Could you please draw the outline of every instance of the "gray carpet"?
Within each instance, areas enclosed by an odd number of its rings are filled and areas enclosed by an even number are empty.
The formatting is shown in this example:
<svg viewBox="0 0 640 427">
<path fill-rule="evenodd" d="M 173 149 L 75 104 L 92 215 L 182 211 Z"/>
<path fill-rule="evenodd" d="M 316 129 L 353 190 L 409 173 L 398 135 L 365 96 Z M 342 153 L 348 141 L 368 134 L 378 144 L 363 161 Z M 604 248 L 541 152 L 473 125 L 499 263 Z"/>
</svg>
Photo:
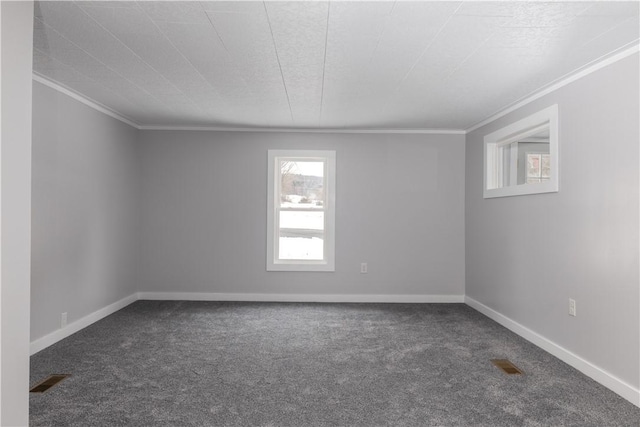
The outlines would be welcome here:
<svg viewBox="0 0 640 427">
<path fill-rule="evenodd" d="M 69 373 L 73 376 L 43 394 L 30 394 L 31 425 L 82 426 L 444 426 L 639 426 L 639 409 L 572 368 L 463 304 L 342 304 L 163 302 L 139 301 L 31 357 L 31 385 L 52 373 Z M 508 358 L 526 373 L 522 376 L 508 376 L 489 363 L 492 358 Z"/>
</svg>

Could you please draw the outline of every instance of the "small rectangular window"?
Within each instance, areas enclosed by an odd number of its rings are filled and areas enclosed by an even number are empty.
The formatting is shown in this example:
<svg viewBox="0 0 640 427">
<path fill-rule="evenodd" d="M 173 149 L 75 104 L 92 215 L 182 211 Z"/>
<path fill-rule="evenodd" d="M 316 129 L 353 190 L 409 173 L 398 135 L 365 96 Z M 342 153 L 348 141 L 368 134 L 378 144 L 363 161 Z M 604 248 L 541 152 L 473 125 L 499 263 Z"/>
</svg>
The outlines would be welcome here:
<svg viewBox="0 0 640 427">
<path fill-rule="evenodd" d="M 558 192 L 559 188 L 559 148 L 558 105 L 553 105 L 545 109 L 485 136 L 484 141 L 484 198 L 488 198 Z"/>
<path fill-rule="evenodd" d="M 335 163 L 335 151 L 283 150 L 268 150 L 268 196 L 267 271 L 334 271 Z"/>
</svg>

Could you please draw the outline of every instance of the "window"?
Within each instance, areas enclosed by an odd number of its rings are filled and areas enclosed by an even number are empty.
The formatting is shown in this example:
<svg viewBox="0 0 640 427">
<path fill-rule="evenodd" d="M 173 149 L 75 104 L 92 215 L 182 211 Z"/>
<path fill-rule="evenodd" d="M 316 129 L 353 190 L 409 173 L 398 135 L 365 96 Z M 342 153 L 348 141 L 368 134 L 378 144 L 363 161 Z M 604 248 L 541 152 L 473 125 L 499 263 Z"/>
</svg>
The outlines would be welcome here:
<svg viewBox="0 0 640 427">
<path fill-rule="evenodd" d="M 281 150 L 269 150 L 268 154 L 267 271 L 334 271 L 335 205 L 335 151 Z"/>
<path fill-rule="evenodd" d="M 540 183 L 550 179 L 550 155 L 545 153 L 526 153 L 526 159 L 527 163 L 526 170 L 526 184 Z"/>
<path fill-rule="evenodd" d="M 559 190 L 559 152 L 558 129 L 558 106 L 554 105 L 485 136 L 484 141 L 484 198 L 500 197 L 555 192 Z"/>
</svg>

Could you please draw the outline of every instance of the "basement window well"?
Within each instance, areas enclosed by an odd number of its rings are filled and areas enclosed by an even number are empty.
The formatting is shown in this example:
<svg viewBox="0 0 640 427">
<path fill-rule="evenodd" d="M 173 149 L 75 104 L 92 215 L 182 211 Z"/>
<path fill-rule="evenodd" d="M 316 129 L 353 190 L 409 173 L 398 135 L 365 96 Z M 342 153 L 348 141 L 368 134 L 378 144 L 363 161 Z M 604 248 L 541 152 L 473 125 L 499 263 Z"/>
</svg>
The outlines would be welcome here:
<svg viewBox="0 0 640 427">
<path fill-rule="evenodd" d="M 490 198 L 554 192 L 559 191 L 559 153 L 558 130 L 558 108 L 556 104 L 539 112 L 485 136 L 484 141 L 484 198 Z"/>
<path fill-rule="evenodd" d="M 267 262 L 267 271 L 334 271 L 335 209 L 335 151 L 295 150 L 268 150 Z"/>
</svg>

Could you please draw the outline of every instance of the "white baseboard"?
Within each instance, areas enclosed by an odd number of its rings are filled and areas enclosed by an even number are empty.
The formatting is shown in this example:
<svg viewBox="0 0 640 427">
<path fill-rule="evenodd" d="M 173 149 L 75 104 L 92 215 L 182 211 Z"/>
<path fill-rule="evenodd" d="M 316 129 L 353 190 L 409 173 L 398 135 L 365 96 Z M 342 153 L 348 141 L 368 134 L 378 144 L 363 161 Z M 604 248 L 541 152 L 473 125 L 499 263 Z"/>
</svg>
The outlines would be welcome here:
<svg viewBox="0 0 640 427">
<path fill-rule="evenodd" d="M 470 297 L 462 295 L 399 295 L 333 294 L 270 294 L 224 293 L 138 292 L 109 305 L 71 323 L 64 327 L 30 343 L 30 354 L 32 355 L 46 348 L 138 300 L 222 301 L 265 302 L 324 302 L 347 303 L 465 303 L 498 323 L 563 361 L 621 396 L 640 408 L 640 390 L 587 361 L 575 354 L 544 337 Z"/>
<path fill-rule="evenodd" d="M 138 300 L 138 294 L 133 294 L 107 306 L 77 320 L 67 325 L 67 326 L 35 340 L 30 343 L 30 355 L 33 355 L 42 350 L 98 321 Z"/>
<path fill-rule="evenodd" d="M 138 300 L 170 300 L 193 301 L 223 301 L 266 302 L 322 302 L 385 303 L 464 303 L 464 295 L 336 295 L 314 294 L 260 294 L 238 293 L 214 293 L 138 292 L 94 312 L 30 343 L 30 356 L 75 333 Z"/>
<path fill-rule="evenodd" d="M 316 302 L 339 303 L 464 303 L 464 295 L 394 295 L 380 294 L 376 295 L 360 294 L 281 294 L 243 293 L 202 293 L 150 292 L 138 292 L 138 299 L 149 300 L 170 300 L 193 301 L 231 301 L 254 302 Z"/>
<path fill-rule="evenodd" d="M 640 389 L 636 388 L 568 350 L 498 312 L 466 295 L 465 297 L 465 303 L 476 310 L 556 357 L 616 393 L 638 407 L 640 407 Z"/>
</svg>

